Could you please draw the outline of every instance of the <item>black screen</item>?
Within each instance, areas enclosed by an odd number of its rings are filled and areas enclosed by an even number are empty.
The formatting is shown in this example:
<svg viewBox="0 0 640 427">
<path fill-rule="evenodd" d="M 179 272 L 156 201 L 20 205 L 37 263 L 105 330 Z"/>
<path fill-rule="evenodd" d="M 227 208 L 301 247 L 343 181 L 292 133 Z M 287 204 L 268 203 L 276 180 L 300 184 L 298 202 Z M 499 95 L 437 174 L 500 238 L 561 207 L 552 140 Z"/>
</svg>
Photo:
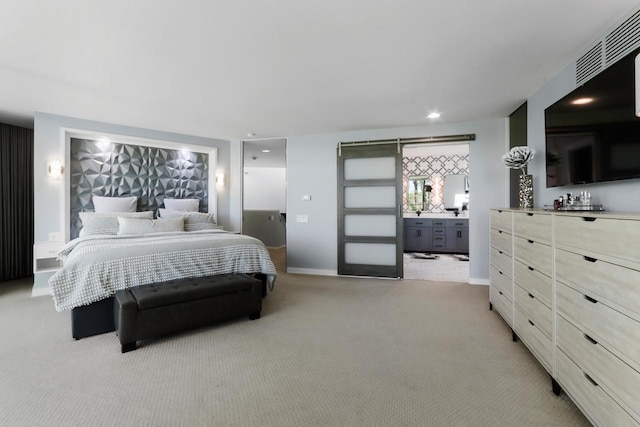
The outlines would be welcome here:
<svg viewBox="0 0 640 427">
<path fill-rule="evenodd" d="M 545 110 L 547 187 L 551 187 L 634 178 L 640 177 L 640 119 L 635 114 L 635 58 L 640 52 L 639 48 L 611 66 Z M 592 97 L 592 102 L 581 105 L 572 104 L 573 100 Z"/>
</svg>

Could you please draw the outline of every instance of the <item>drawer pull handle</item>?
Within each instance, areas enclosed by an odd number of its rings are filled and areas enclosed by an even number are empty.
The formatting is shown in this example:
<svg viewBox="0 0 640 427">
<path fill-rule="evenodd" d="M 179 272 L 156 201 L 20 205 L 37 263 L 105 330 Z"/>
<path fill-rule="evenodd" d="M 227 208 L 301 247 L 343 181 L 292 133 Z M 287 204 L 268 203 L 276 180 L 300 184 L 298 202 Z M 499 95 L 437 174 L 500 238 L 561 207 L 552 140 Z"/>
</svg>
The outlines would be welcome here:
<svg viewBox="0 0 640 427">
<path fill-rule="evenodd" d="M 598 302 L 597 300 L 590 297 L 586 295 L 583 295 L 584 299 L 592 303 L 596 303 Z"/>
<path fill-rule="evenodd" d="M 531 213 L 527 213 L 528 216 L 532 216 L 535 214 Z"/>
<path fill-rule="evenodd" d="M 592 383 L 592 385 L 596 386 L 597 388 L 598 384 L 598 383 L 593 380 L 588 374 L 583 372 L 583 374 L 588 381 Z"/>
<path fill-rule="evenodd" d="M 498 210 L 499 214 L 500 213 L 504 212 L 502 210 Z"/>
<path fill-rule="evenodd" d="M 530 293 L 528 293 L 528 296 L 533 299 L 535 299 L 535 296 Z"/>
<path fill-rule="evenodd" d="M 501 234 L 504 232 L 500 230 L 499 231 L 498 229 L 498 233 Z"/>
<path fill-rule="evenodd" d="M 535 324 L 530 320 L 528 320 L 529 324 L 533 326 L 535 326 Z"/>
<path fill-rule="evenodd" d="M 502 295 L 504 294 L 500 291 L 498 291 L 500 295 Z"/>
<path fill-rule="evenodd" d="M 456 226 L 461 226 L 465 224 L 462 223 L 455 223 Z"/>
<path fill-rule="evenodd" d="M 590 257 L 586 256 L 583 256 L 584 260 L 590 262 L 594 263 L 598 260 L 595 258 Z"/>
<path fill-rule="evenodd" d="M 499 252 L 498 250 L 499 254 L 503 254 L 503 252 L 499 250 Z"/>
<path fill-rule="evenodd" d="M 424 223 L 422 222 L 417 222 L 414 224 L 421 225 Z"/>
<path fill-rule="evenodd" d="M 588 335 L 589 334 L 584 333 L 583 334 L 584 338 L 592 344 L 596 345 L 599 343 Z"/>
<path fill-rule="evenodd" d="M 531 244 L 536 243 L 532 240 L 528 240 L 529 243 Z"/>
<path fill-rule="evenodd" d="M 502 275 L 504 274 L 500 271 L 498 271 L 500 275 Z"/>
<path fill-rule="evenodd" d="M 528 265 L 528 269 L 531 271 L 535 271 L 535 269 L 529 266 Z"/>
<path fill-rule="evenodd" d="M 588 222 L 595 222 L 597 218 L 593 217 L 582 217 L 582 220 Z"/>
</svg>

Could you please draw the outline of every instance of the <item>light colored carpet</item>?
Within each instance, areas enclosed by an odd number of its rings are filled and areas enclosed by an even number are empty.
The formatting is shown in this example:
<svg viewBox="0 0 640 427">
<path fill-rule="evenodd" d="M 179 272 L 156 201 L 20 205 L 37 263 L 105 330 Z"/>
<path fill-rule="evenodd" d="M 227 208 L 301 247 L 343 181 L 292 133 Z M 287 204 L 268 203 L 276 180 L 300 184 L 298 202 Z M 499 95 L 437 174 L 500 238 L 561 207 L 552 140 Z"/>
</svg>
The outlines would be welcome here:
<svg viewBox="0 0 640 427">
<path fill-rule="evenodd" d="M 404 263 L 404 278 L 414 280 L 439 281 L 469 283 L 469 262 L 459 260 L 455 255 L 447 254 L 437 254 L 437 259 L 427 259 L 418 257 L 414 257 L 413 253 L 404 253 L 403 257 Z"/>
<path fill-rule="evenodd" d="M 512 343 L 510 330 L 496 313 L 488 310 L 488 287 L 453 283 L 317 277 L 281 273 L 274 290 L 264 301 L 263 317 L 255 322 L 244 319 L 143 343 L 137 350 L 123 355 L 114 332 L 74 342 L 70 335 L 70 314 L 55 312 L 51 297 L 30 298 L 30 286 L 24 282 L 0 283 L 0 425 L 5 426 L 463 426 L 564 426 L 589 425 L 565 394 L 558 398 L 551 392 L 550 377 L 521 343 Z"/>
</svg>

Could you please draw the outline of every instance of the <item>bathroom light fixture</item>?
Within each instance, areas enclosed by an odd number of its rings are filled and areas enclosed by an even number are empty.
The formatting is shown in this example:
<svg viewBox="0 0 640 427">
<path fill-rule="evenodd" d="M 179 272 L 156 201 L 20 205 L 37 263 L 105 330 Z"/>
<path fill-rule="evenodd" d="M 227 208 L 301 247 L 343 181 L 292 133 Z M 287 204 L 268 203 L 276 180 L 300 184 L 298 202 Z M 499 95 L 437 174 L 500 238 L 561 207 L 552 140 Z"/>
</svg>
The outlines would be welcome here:
<svg viewBox="0 0 640 427">
<path fill-rule="evenodd" d="M 264 149 L 260 151 L 264 152 L 262 153 L 269 153 L 272 151 L 268 149 Z"/>
<path fill-rule="evenodd" d="M 53 160 L 55 161 L 50 161 L 47 165 L 47 174 L 50 178 L 55 179 L 60 179 L 64 171 L 64 168 L 59 160 Z"/>
<path fill-rule="evenodd" d="M 440 113 L 437 112 L 433 112 L 429 114 L 428 113 L 427 118 L 431 119 L 435 119 L 440 117 L 441 116 Z"/>
<path fill-rule="evenodd" d="M 635 58 L 635 113 L 637 117 L 640 117 L 640 53 Z"/>
<path fill-rule="evenodd" d="M 225 182 L 225 175 L 222 173 L 218 173 L 216 176 L 216 185 L 220 187 L 224 186 Z"/>
</svg>

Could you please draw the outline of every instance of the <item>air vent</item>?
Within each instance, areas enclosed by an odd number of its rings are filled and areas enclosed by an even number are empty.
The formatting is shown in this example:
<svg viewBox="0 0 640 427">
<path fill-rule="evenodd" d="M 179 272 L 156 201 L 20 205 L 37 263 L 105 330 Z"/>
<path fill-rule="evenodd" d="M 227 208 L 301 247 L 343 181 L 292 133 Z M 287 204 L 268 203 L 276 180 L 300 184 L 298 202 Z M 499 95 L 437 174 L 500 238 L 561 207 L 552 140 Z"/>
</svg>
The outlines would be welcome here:
<svg viewBox="0 0 640 427">
<path fill-rule="evenodd" d="M 606 67 L 622 58 L 631 50 L 638 46 L 640 39 L 640 9 L 627 19 L 620 25 L 608 34 L 605 38 L 605 55 Z"/>
<path fill-rule="evenodd" d="M 600 41 L 576 61 L 576 86 L 580 85 L 603 69 L 602 52 L 602 42 Z"/>
</svg>

